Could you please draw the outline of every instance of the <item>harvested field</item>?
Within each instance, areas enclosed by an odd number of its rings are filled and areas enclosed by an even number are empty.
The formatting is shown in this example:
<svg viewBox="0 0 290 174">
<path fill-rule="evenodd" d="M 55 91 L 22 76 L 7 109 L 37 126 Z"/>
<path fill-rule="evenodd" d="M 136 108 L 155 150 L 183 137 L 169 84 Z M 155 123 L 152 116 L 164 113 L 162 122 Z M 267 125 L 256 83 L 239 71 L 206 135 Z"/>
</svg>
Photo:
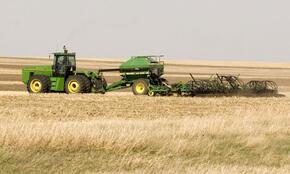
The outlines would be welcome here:
<svg viewBox="0 0 290 174">
<path fill-rule="evenodd" d="M 112 93 L 108 95 L 68 95 L 60 94 L 34 95 L 11 93 L 0 96 L 0 133 L 1 171 L 6 173 L 11 171 L 28 173 L 41 171 L 52 173 L 56 171 L 62 171 L 66 173 L 78 172 L 137 173 L 199 173 L 204 172 L 215 173 L 258 173 L 262 172 L 271 173 L 290 173 L 290 147 L 289 136 L 290 112 L 289 107 L 290 99 L 286 97 L 278 98 L 212 97 L 181 98 L 177 97 L 136 97 L 126 93 Z"/>
<path fill-rule="evenodd" d="M 193 97 L 134 97 L 131 92 L 114 92 L 103 95 L 95 94 L 77 95 L 55 94 L 31 95 L 25 92 L 25 86 L 20 83 L 21 66 L 32 64 L 40 65 L 50 64 L 49 60 L 37 59 L 0 58 L 0 172 L 6 173 L 171 173 L 290 173 L 290 74 L 290 64 L 266 63 L 261 64 L 248 62 L 240 63 L 208 62 L 202 61 L 181 63 L 169 62 L 166 78 L 171 82 L 186 81 L 190 79 L 185 73 L 192 72 L 203 78 L 209 73 L 223 72 L 229 74 L 241 74 L 241 78 L 246 82 L 254 78 L 261 80 L 273 80 L 278 83 L 285 97 Z M 77 63 L 84 69 L 95 69 L 99 67 L 115 67 L 119 64 L 118 60 L 104 61 L 82 60 Z M 108 82 L 119 80 L 118 73 L 107 73 Z"/>
</svg>

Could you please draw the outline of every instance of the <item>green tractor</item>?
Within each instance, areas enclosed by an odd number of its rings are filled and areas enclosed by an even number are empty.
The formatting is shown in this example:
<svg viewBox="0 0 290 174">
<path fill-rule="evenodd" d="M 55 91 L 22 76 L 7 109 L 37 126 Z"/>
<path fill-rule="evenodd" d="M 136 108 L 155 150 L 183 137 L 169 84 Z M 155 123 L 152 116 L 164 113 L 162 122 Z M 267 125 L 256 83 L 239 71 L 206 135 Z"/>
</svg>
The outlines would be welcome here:
<svg viewBox="0 0 290 174">
<path fill-rule="evenodd" d="M 22 81 L 27 87 L 28 92 L 33 93 L 65 92 L 69 94 L 78 93 L 103 93 L 132 87 L 132 92 L 136 95 L 153 95 L 150 89 L 154 86 L 162 86 L 165 80 L 161 77 L 164 72 L 164 63 L 160 59 L 161 56 L 139 56 L 130 58 L 127 62 L 121 64 L 119 68 L 115 69 L 99 69 L 94 72 L 90 71 L 78 71 L 76 65 L 76 53 L 69 53 L 64 46 L 64 51 L 60 52 L 54 53 L 53 65 L 45 66 L 29 66 L 22 69 Z M 102 72 L 118 71 L 122 79 L 109 85 L 108 86 Z"/>
</svg>

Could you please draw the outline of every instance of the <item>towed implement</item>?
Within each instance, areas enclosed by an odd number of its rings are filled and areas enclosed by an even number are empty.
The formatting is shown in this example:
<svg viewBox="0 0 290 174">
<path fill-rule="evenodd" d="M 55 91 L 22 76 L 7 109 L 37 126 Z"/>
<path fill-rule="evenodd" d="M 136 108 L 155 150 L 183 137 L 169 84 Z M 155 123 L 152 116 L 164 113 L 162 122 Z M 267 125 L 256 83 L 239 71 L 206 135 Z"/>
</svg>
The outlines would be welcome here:
<svg viewBox="0 0 290 174">
<path fill-rule="evenodd" d="M 203 94 L 211 94 L 234 95 L 241 95 L 262 94 L 278 94 L 278 87 L 275 82 L 271 81 L 250 81 L 246 83 L 240 80 L 238 76 L 230 75 L 221 75 L 217 74 L 213 75 L 207 80 L 197 80 L 190 74 L 192 80 L 188 81 L 186 84 L 182 83 L 178 83 L 173 85 L 172 89 L 173 93 L 177 93 L 178 95 L 185 96 L 193 96 Z"/>
<path fill-rule="evenodd" d="M 146 95 L 153 96 L 157 95 L 166 96 L 174 95 L 187 96 L 193 96 L 201 94 L 233 94 L 247 92 L 258 94 L 265 93 L 278 93 L 278 88 L 274 81 L 251 81 L 246 84 L 239 79 L 238 76 L 226 75 L 221 75 L 217 74 L 206 80 L 201 80 L 195 79 L 190 73 L 191 80 L 186 83 L 169 84 L 166 79 L 162 78 L 164 71 L 164 62 L 159 59 L 163 56 L 140 56 L 132 57 L 127 61 L 121 64 L 118 68 L 112 69 L 101 69 L 94 71 L 83 71 L 77 70 L 75 53 L 69 53 L 67 49 L 64 46 L 64 51 L 60 52 L 54 53 L 53 65 L 43 66 L 28 66 L 23 68 L 22 73 L 22 81 L 27 87 L 28 92 L 33 93 L 65 92 L 69 94 L 80 93 L 104 93 L 131 87 L 133 93 L 136 95 Z M 120 73 L 121 80 L 115 82 L 111 84 L 107 84 L 106 80 L 103 75 L 104 72 L 111 72 L 116 71 Z"/>
</svg>

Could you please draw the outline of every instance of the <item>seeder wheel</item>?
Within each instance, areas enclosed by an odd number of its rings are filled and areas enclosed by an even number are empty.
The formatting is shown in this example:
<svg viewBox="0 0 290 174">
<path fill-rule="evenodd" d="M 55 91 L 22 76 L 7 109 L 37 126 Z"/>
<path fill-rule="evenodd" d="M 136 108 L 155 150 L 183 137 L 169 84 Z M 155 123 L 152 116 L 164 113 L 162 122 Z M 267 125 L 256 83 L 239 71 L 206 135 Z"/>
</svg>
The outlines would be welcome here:
<svg viewBox="0 0 290 174">
<path fill-rule="evenodd" d="M 156 95 L 154 91 L 149 91 L 148 94 L 148 96 L 154 97 Z"/>
<path fill-rule="evenodd" d="M 144 79 L 139 79 L 135 81 L 132 86 L 132 90 L 135 96 L 136 95 L 147 95 L 149 91 L 148 87 L 149 85 L 148 81 Z"/>
</svg>

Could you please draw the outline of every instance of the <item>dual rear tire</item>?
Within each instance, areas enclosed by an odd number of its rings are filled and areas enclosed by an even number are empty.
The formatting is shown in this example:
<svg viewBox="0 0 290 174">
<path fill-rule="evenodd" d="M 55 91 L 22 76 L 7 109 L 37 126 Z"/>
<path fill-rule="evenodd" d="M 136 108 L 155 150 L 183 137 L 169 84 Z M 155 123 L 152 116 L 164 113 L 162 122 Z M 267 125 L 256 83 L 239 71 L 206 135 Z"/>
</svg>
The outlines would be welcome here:
<svg viewBox="0 0 290 174">
<path fill-rule="evenodd" d="M 90 93 L 92 88 L 90 80 L 86 77 L 82 75 L 72 75 L 74 76 L 69 76 L 65 83 L 65 92 L 68 94 L 87 93 Z"/>
<path fill-rule="evenodd" d="M 27 89 L 29 93 L 46 93 L 50 92 L 50 87 L 51 83 L 49 77 L 47 76 L 37 75 L 33 75 L 35 76 L 31 76 L 28 82 Z"/>
</svg>

